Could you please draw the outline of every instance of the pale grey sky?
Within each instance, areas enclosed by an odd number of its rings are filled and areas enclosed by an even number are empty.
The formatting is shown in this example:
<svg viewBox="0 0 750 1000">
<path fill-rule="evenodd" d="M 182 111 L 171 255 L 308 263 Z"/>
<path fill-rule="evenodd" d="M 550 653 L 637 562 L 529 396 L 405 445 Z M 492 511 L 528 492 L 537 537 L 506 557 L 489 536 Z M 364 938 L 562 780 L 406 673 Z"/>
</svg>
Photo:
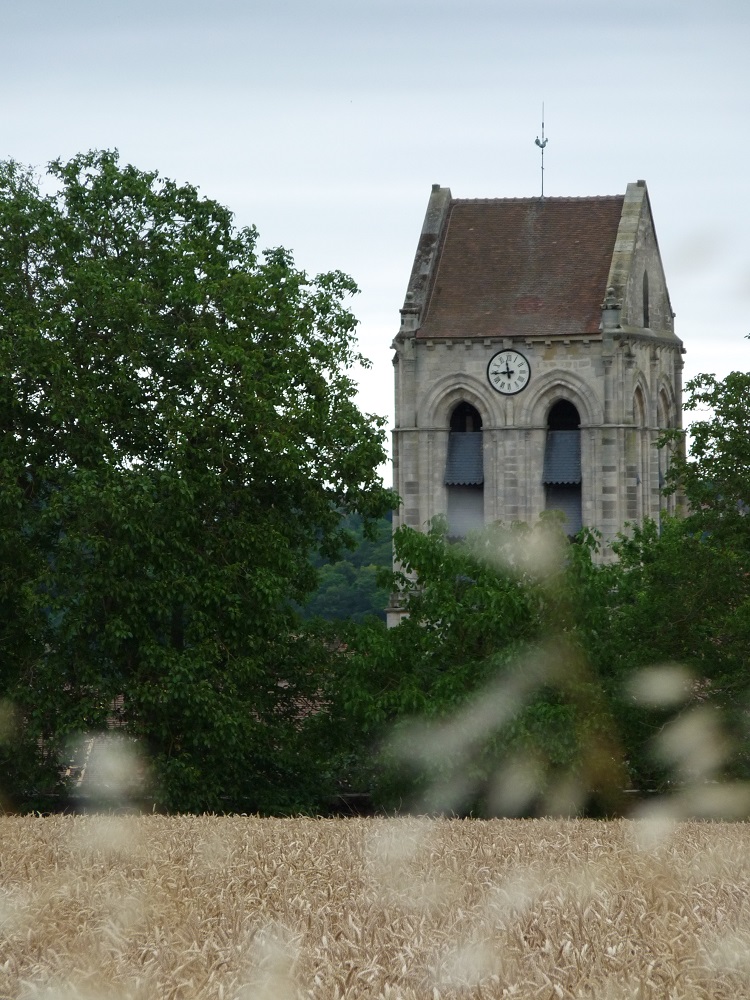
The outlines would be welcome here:
<svg viewBox="0 0 750 1000">
<path fill-rule="evenodd" d="M 297 264 L 312 273 L 337 267 L 351 274 L 363 290 L 352 306 L 361 322 L 361 345 L 374 367 L 361 376 L 361 404 L 392 419 L 391 347 L 431 184 L 439 181 L 459 197 L 517 197 L 538 193 L 541 103 L 546 110 L 545 194 L 554 195 L 621 194 L 629 181 L 647 181 L 679 335 L 686 345 L 686 376 L 750 367 L 750 279 L 748 165 L 750 3 L 741 0 L 634 0 L 625 5 L 592 0 L 244 0 L 0 0 L 0 155 L 38 166 L 91 148 L 118 147 L 124 160 L 192 184 L 232 208 L 239 224 L 257 224 L 262 246 L 283 245 L 293 250 Z"/>
</svg>

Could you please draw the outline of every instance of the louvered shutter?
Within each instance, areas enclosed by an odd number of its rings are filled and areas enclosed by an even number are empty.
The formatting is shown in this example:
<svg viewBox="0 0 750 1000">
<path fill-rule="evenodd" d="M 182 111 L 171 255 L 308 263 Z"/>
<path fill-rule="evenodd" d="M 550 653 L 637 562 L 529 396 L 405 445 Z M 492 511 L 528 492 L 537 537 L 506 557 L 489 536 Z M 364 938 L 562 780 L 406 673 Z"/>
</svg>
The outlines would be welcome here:
<svg viewBox="0 0 750 1000">
<path fill-rule="evenodd" d="M 580 432 L 576 430 L 548 430 L 546 438 L 543 479 L 544 484 L 580 484 L 582 479 L 581 472 L 581 459 Z"/>
<path fill-rule="evenodd" d="M 445 484 L 449 486 L 481 486 L 483 482 L 483 475 L 482 432 L 466 432 L 460 431 L 449 433 L 445 478 Z"/>
</svg>

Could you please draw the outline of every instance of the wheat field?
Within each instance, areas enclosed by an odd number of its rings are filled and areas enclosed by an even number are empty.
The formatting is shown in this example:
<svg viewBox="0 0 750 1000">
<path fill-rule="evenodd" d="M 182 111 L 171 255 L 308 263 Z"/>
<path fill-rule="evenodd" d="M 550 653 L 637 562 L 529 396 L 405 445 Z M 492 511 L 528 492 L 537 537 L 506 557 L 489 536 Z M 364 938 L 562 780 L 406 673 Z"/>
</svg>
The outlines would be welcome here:
<svg viewBox="0 0 750 1000">
<path fill-rule="evenodd" d="M 360 819 L 265 819 L 246 817 L 81 816 L 0 818 L 0 998 L 232 1000 L 338 999 L 439 1000 L 498 997 L 697 998 L 750 997 L 750 825 L 701 822 L 658 824 L 635 821 Z"/>
</svg>

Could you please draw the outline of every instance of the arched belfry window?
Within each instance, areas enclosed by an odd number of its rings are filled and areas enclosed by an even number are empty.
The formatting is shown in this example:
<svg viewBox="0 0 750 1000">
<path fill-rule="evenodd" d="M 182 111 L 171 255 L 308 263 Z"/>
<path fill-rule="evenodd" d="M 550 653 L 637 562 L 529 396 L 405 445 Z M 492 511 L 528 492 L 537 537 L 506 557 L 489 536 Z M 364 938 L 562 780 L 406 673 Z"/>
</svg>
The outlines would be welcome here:
<svg viewBox="0 0 750 1000">
<path fill-rule="evenodd" d="M 648 275 L 647 271 L 644 271 L 643 276 L 643 328 L 650 328 L 649 299 L 649 288 Z"/>
<path fill-rule="evenodd" d="M 447 492 L 447 514 L 449 535 L 454 538 L 463 537 L 470 531 L 481 528 L 484 523 L 484 490 L 482 428 L 482 420 L 476 408 L 466 402 L 460 402 L 451 413 L 445 476 L 445 484 Z"/>
<path fill-rule="evenodd" d="M 543 480 L 545 487 L 545 509 L 562 511 L 565 517 L 564 529 L 568 535 L 575 535 L 582 527 L 582 491 L 580 418 L 577 408 L 568 400 L 560 400 L 552 406 L 548 414 L 544 461 Z"/>
</svg>

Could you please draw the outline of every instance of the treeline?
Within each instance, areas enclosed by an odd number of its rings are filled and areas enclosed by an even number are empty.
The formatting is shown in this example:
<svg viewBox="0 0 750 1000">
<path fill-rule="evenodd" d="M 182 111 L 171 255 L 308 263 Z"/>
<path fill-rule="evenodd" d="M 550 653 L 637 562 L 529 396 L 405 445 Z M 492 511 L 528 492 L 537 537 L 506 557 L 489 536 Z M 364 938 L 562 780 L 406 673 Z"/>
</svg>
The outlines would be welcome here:
<svg viewBox="0 0 750 1000">
<path fill-rule="evenodd" d="M 390 583 L 388 577 L 392 564 L 392 523 L 391 512 L 371 525 L 369 538 L 365 533 L 363 521 L 359 515 L 351 514 L 342 519 L 343 526 L 350 533 L 349 544 L 335 561 L 325 559 L 317 552 L 312 553 L 311 560 L 318 573 L 318 587 L 299 611 L 304 619 L 319 617 L 328 620 L 346 620 L 359 623 L 372 616 L 385 621 L 385 611 L 390 595 Z"/>
<path fill-rule="evenodd" d="M 401 574 L 391 575 L 388 513 L 398 501 L 375 473 L 384 459 L 382 419 L 358 412 L 350 371 L 358 362 L 355 319 L 345 304 L 356 286 L 339 271 L 309 278 L 281 248 L 259 253 L 254 229 L 236 230 L 230 211 L 185 186 L 121 164 L 106 151 L 51 164 L 44 189 L 32 172 L 12 162 L 0 165 L 0 789 L 4 809 L 74 808 L 81 773 L 102 777 L 106 806 L 117 805 L 118 789 L 166 811 L 324 814 L 365 802 L 369 808 L 485 815 L 621 814 L 648 796 L 668 796 L 671 815 L 745 815 L 748 800 L 748 649 L 750 645 L 750 376 L 736 372 L 722 382 L 704 375 L 687 386 L 689 407 L 710 415 L 693 423 L 690 456 L 675 446 L 669 487 L 685 494 L 689 516 L 631 529 L 607 565 L 597 558 L 598 539 L 586 531 L 571 545 L 554 521 L 492 527 L 460 544 L 450 544 L 439 521 L 425 534 L 400 528 L 394 539 Z M 391 592 L 398 592 L 407 614 L 399 627 L 387 630 L 381 612 Z M 96 763 L 96 748 L 119 733 L 120 758 Z"/>
</svg>

